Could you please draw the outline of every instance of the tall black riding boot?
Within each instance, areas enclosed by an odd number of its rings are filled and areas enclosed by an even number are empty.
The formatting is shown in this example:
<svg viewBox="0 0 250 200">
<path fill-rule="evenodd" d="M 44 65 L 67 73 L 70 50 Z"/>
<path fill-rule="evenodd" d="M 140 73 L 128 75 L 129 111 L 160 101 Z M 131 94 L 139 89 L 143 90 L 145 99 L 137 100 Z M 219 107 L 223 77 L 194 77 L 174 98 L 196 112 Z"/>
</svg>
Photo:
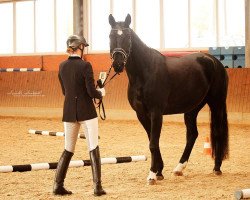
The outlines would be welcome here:
<svg viewBox="0 0 250 200">
<path fill-rule="evenodd" d="M 72 194 L 72 192 L 65 189 L 64 186 L 64 179 L 65 179 L 69 164 L 71 159 L 73 155 L 73 153 L 66 150 L 64 150 L 61 156 L 57 166 L 55 178 L 54 183 L 53 193 L 56 195 L 68 195 Z"/>
<path fill-rule="evenodd" d="M 94 196 L 98 196 L 105 195 L 106 193 L 103 189 L 101 183 L 101 162 L 99 149 L 98 145 L 94 150 L 90 151 L 90 156 L 92 172 L 93 177 L 94 189 Z"/>
</svg>

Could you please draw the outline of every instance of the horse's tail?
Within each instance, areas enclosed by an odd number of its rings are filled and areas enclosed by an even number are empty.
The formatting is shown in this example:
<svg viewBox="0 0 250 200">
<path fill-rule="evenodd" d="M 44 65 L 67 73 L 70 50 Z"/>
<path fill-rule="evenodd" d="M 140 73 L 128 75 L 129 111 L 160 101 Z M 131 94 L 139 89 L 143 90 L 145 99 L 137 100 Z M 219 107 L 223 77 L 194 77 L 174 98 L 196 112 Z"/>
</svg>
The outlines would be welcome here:
<svg viewBox="0 0 250 200">
<path fill-rule="evenodd" d="M 211 112 L 210 134 L 212 150 L 212 157 L 214 158 L 218 158 L 222 160 L 227 158 L 229 154 L 229 144 L 228 127 L 227 112 L 226 103 L 228 83 L 228 78 L 227 73 L 224 67 L 221 63 L 220 61 L 213 57 L 212 58 L 214 61 L 216 74 L 213 83 L 209 92 L 208 104 L 210 108 Z"/>
<path fill-rule="evenodd" d="M 218 157 L 222 159 L 222 160 L 228 157 L 229 150 L 228 139 L 228 123 L 227 118 L 226 103 L 221 104 L 213 105 L 211 109 L 211 122 L 210 126 L 211 132 L 211 140 L 212 152 L 212 156 L 213 158 Z"/>
</svg>

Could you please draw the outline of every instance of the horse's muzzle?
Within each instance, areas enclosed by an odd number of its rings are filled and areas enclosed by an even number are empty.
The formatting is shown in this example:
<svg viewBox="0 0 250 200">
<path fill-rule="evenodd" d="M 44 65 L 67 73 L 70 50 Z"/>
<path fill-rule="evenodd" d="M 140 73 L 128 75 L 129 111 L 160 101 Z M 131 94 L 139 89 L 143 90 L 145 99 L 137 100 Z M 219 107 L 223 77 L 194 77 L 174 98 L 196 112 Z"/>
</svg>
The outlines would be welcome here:
<svg viewBox="0 0 250 200">
<path fill-rule="evenodd" d="M 111 56 L 111 57 L 113 61 L 112 65 L 116 73 L 124 72 L 123 71 L 127 61 L 128 55 L 124 49 L 120 48 L 115 48 L 112 53 Z"/>
<path fill-rule="evenodd" d="M 125 66 L 124 63 L 121 63 L 113 62 L 112 67 L 113 67 L 115 72 L 118 73 L 124 72 L 123 71 Z"/>
</svg>

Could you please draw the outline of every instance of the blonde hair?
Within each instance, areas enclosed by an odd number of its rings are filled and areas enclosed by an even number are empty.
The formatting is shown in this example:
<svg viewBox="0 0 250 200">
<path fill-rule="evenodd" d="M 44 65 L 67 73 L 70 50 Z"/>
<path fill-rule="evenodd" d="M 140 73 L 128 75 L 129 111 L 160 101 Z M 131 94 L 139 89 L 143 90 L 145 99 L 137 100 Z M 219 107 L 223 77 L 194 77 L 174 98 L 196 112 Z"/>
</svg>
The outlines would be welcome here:
<svg viewBox="0 0 250 200">
<path fill-rule="evenodd" d="M 73 54 L 75 51 L 70 47 L 68 47 L 66 51 L 68 54 Z"/>
</svg>

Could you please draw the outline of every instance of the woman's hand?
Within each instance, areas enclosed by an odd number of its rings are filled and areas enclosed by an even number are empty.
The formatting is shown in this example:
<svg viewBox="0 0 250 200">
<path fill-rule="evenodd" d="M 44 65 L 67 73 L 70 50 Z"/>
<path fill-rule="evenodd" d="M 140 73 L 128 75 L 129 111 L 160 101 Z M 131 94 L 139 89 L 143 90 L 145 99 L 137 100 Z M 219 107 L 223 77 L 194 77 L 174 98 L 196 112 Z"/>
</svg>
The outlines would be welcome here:
<svg viewBox="0 0 250 200">
<path fill-rule="evenodd" d="M 104 88 L 98 88 L 97 91 L 100 91 L 102 96 L 103 97 L 104 97 L 106 93 Z"/>
</svg>

